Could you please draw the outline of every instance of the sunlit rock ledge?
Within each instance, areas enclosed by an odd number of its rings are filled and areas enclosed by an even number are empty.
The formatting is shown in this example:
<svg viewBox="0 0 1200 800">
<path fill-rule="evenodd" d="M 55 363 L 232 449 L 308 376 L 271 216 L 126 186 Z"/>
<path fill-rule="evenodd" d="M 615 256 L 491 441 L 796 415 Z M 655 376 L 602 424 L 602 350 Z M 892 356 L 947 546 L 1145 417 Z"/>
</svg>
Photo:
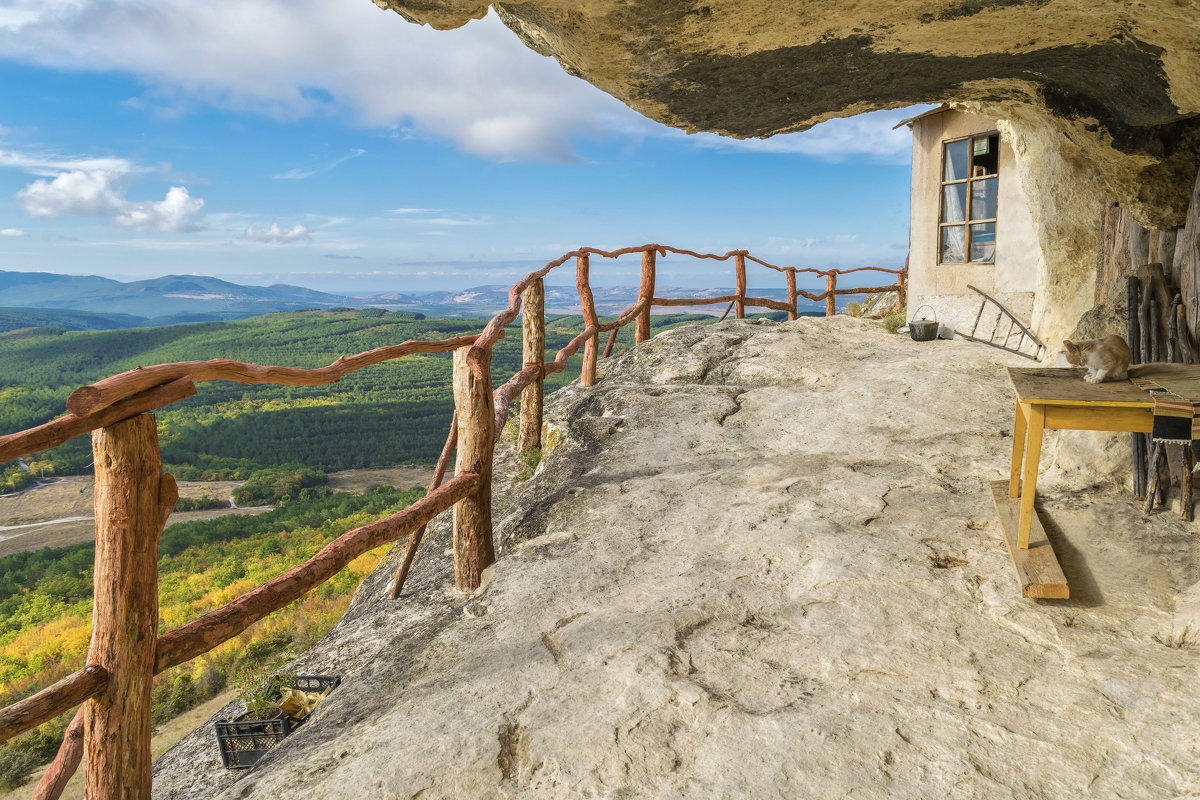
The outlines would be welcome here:
<svg viewBox="0 0 1200 800">
<path fill-rule="evenodd" d="M 1200 712 L 1199 652 L 1184 631 L 1198 576 L 1192 528 L 1167 511 L 1144 521 L 1122 481 L 1050 452 L 1041 485 L 1049 531 L 1072 587 L 1072 601 L 1021 600 L 987 485 L 1008 473 L 1013 398 L 1003 366 L 1028 362 L 963 340 L 917 343 L 865 321 L 839 317 L 782 323 L 732 321 L 671 331 L 607 363 L 594 390 L 571 386 L 548 398 L 548 421 L 557 441 L 532 478 L 518 485 L 508 444 L 497 467 L 498 559 L 483 590 L 467 598 L 452 591 L 447 519 L 432 527 L 402 600 L 385 600 L 397 552 L 364 584 L 342 624 L 300 660 L 300 670 L 343 675 L 343 684 L 303 727 L 248 772 L 222 771 L 211 726 L 197 730 L 159 760 L 154 777 L 157 798 L 439 798 L 574 797 L 1164 798 L 1200 792 L 1194 737 Z"/>
</svg>

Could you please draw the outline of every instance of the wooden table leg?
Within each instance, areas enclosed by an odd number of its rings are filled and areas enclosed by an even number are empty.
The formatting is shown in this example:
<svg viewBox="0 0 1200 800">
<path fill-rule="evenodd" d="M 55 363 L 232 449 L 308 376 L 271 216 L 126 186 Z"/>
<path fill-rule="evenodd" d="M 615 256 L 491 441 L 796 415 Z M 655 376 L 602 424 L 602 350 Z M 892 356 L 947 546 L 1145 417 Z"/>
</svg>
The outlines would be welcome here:
<svg viewBox="0 0 1200 800">
<path fill-rule="evenodd" d="M 1013 498 L 1019 497 L 1021 469 L 1024 450 L 1027 424 L 1023 408 L 1019 400 L 1015 405 L 1012 458 L 1010 473 L 1010 481 L 1009 496 Z"/>
<path fill-rule="evenodd" d="M 1045 416 L 1045 405 L 1030 404 L 1024 406 L 1027 429 L 1024 461 L 1023 484 L 1020 499 L 1020 514 L 1018 524 L 1018 548 L 1028 549 L 1036 492 L 1036 486 L 1043 436 Z"/>
</svg>

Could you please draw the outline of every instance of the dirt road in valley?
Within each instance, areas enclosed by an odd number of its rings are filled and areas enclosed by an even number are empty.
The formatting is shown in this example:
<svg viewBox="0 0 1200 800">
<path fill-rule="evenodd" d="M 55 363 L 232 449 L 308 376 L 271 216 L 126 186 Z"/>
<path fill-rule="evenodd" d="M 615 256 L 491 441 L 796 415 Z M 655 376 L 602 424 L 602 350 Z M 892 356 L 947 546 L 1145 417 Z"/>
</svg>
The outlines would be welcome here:
<svg viewBox="0 0 1200 800">
<path fill-rule="evenodd" d="M 90 476 L 69 476 L 48 480 L 40 486 L 12 495 L 0 495 L 0 556 L 47 547 L 59 547 L 92 540 L 94 536 L 93 495 L 94 479 Z M 370 486 L 383 484 L 403 488 L 427 485 L 432 473 L 428 467 L 401 466 L 386 469 L 352 470 L 335 473 L 330 476 L 330 487 L 337 491 L 361 492 Z M 183 481 L 179 483 L 180 497 L 197 498 L 205 495 L 231 504 L 233 490 L 242 484 L 236 481 Z M 171 514 L 168 524 L 235 514 L 258 514 L 270 510 L 269 506 L 246 508 L 224 508 Z"/>
</svg>

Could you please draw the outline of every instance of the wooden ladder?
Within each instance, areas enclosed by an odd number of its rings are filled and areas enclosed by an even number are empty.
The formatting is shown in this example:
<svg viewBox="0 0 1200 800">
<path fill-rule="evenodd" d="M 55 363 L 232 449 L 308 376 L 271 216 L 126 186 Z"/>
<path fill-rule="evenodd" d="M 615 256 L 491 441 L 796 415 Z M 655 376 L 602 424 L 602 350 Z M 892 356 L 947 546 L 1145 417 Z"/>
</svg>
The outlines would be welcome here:
<svg viewBox="0 0 1200 800">
<path fill-rule="evenodd" d="M 992 297 L 971 284 L 968 288 L 979 294 L 983 299 L 970 334 L 956 331 L 956 335 L 968 340 L 998 348 L 1039 362 L 1045 350 L 1043 343 L 1005 307 Z M 985 331 L 988 323 L 992 321 L 993 310 L 996 315 L 987 339 L 981 337 L 980 332 L 981 322 Z M 1007 320 L 1007 329 L 1000 333 Z M 1032 347 L 1032 353 L 1027 349 L 1021 349 Z M 1016 333 L 1015 343 L 1010 344 L 1013 340 Z"/>
</svg>

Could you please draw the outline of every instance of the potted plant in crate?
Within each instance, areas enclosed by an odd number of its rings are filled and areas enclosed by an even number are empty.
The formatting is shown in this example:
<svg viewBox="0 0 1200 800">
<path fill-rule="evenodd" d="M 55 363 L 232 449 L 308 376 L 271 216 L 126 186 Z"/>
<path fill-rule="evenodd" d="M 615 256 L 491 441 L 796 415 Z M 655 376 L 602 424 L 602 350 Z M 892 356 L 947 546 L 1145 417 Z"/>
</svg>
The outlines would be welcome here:
<svg viewBox="0 0 1200 800">
<path fill-rule="evenodd" d="M 234 680 L 234 686 L 238 691 L 239 696 L 246 704 L 246 711 L 236 721 L 264 721 L 279 718 L 283 713 L 278 703 L 285 688 L 291 686 L 295 679 L 295 674 L 286 669 L 284 656 L 277 656 L 265 663 L 257 662 L 239 671 Z"/>
<path fill-rule="evenodd" d="M 216 722 L 216 733 L 223 762 L 227 768 L 247 768 L 254 765 L 265 752 L 278 744 L 307 718 L 312 709 L 341 682 L 339 677 L 314 675 L 300 676 L 284 668 L 284 658 L 278 657 L 265 663 L 258 662 L 240 671 L 233 682 L 246 706 L 246 712 L 233 721 Z"/>
</svg>

